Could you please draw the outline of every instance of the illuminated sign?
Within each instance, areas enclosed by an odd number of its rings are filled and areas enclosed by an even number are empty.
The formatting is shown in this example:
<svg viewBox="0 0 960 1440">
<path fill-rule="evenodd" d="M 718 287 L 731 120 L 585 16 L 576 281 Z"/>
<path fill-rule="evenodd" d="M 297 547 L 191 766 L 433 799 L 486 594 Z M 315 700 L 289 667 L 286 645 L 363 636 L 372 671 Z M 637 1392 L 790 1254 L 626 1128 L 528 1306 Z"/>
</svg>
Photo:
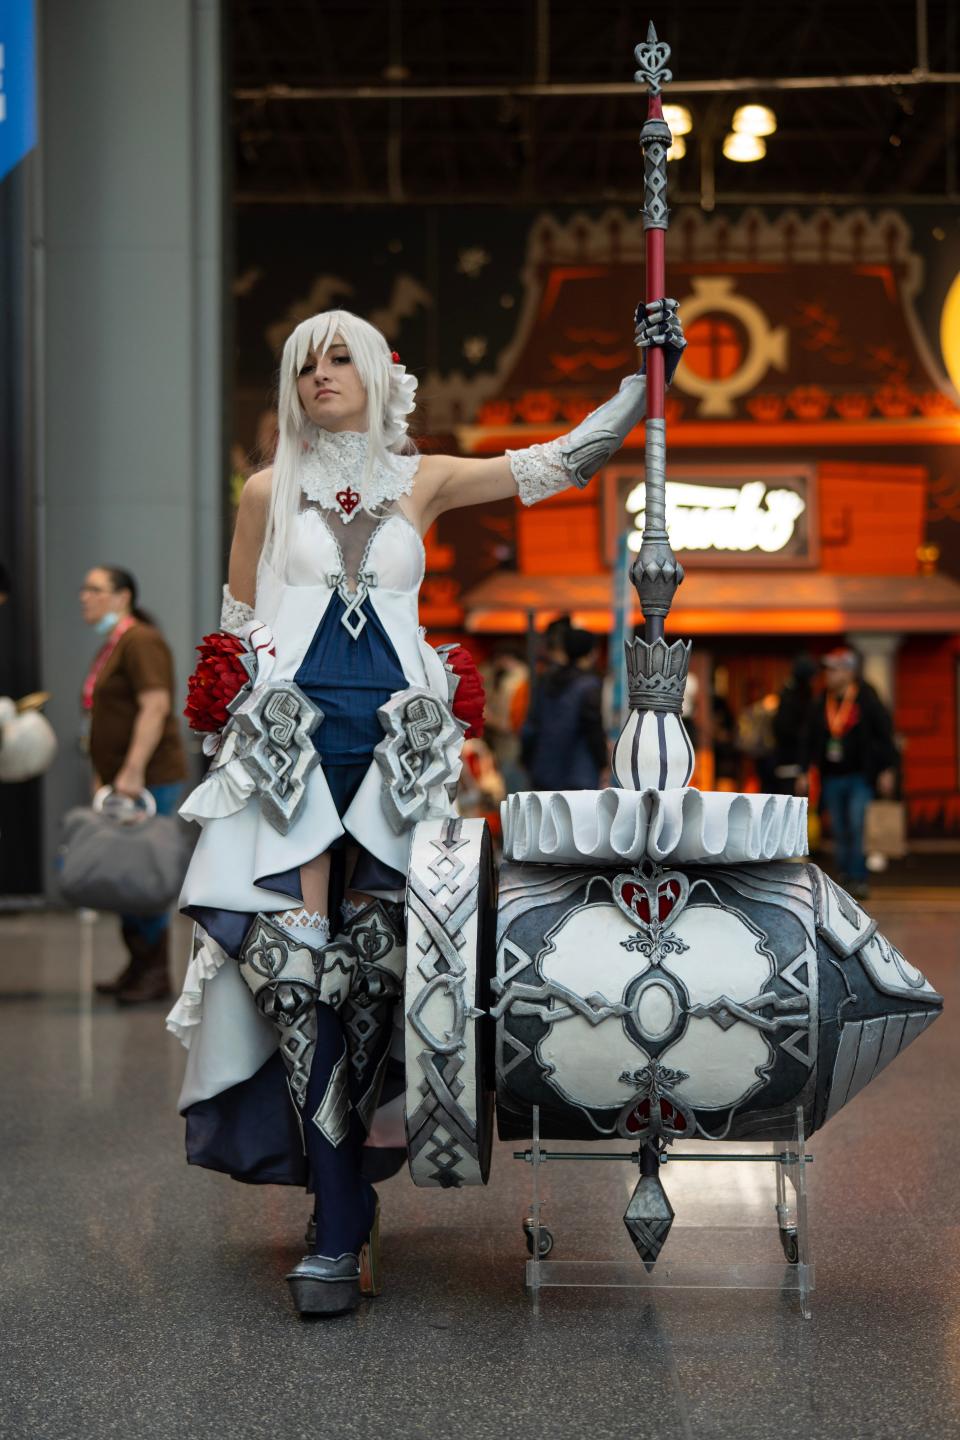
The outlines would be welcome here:
<svg viewBox="0 0 960 1440">
<path fill-rule="evenodd" d="M 794 467 L 723 467 L 712 468 L 671 467 L 666 486 L 666 525 L 674 551 L 696 565 L 787 566 L 814 565 L 813 478 L 808 471 Z M 645 486 L 642 475 L 635 467 L 612 467 L 616 513 L 607 532 L 627 526 L 629 550 L 638 552 L 645 518 Z"/>
</svg>

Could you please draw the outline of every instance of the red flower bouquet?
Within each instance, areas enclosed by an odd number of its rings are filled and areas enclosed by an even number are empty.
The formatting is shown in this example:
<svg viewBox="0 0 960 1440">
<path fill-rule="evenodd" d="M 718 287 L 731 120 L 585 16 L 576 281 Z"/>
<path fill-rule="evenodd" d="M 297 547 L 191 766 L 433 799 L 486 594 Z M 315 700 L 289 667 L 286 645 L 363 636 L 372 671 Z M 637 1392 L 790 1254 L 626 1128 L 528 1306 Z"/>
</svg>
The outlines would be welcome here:
<svg viewBox="0 0 960 1440">
<path fill-rule="evenodd" d="M 464 646 L 453 646 L 445 650 L 444 661 L 447 668 L 460 677 L 452 703 L 452 709 L 456 718 L 469 726 L 465 734 L 466 739 L 482 736 L 484 727 L 485 692 L 482 679 L 470 652 Z"/>
<path fill-rule="evenodd" d="M 222 631 L 204 636 L 200 645 L 196 647 L 200 658 L 188 682 L 188 695 L 184 714 L 192 731 L 203 733 L 213 733 L 222 729 L 230 718 L 226 707 L 248 682 L 249 677 L 239 658 L 250 649 L 238 636 Z"/>
</svg>

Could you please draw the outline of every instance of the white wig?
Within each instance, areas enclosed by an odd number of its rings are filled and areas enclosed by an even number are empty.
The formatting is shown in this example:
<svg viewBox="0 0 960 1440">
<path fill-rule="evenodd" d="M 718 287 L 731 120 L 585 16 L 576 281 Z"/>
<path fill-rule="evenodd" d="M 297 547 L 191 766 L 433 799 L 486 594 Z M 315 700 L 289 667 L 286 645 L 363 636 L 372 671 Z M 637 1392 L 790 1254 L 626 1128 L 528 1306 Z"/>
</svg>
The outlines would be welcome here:
<svg viewBox="0 0 960 1440">
<path fill-rule="evenodd" d="M 373 325 L 345 310 L 331 310 L 306 319 L 297 326 L 284 344 L 279 377 L 278 442 L 273 467 L 272 495 L 262 556 L 276 573 L 284 576 L 293 524 L 300 502 L 298 467 L 304 435 L 315 428 L 303 409 L 296 383 L 309 352 L 321 358 L 339 336 L 345 344 L 366 393 L 368 441 L 365 479 L 370 480 L 377 465 L 389 464 L 388 454 L 413 453 L 414 447 L 407 435 L 407 417 L 414 409 L 417 380 L 394 360 L 386 338 Z"/>
</svg>

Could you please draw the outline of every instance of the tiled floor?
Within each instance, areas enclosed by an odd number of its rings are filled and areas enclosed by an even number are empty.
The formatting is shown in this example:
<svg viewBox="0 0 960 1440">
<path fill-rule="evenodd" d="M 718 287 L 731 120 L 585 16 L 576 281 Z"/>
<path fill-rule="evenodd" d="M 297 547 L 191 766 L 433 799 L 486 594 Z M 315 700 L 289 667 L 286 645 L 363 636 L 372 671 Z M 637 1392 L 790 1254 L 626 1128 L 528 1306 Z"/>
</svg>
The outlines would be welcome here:
<svg viewBox="0 0 960 1440">
<path fill-rule="evenodd" d="M 835 1437 L 839 1440 L 960 1437 L 960 1101 L 960 914 L 956 895 L 885 896 L 871 905 L 883 928 L 946 996 L 946 1014 L 812 1141 L 811 1210 L 817 1283 L 812 1322 L 801 1320 L 794 1300 L 775 1291 L 548 1291 L 535 1317 L 521 1286 L 524 1252 L 520 1228 L 530 1171 L 499 1145 L 487 1191 L 417 1192 L 404 1174 L 382 1187 L 387 1291 L 352 1318 L 304 1324 L 294 1314 L 281 1276 L 296 1257 L 308 1206 L 299 1192 L 245 1186 L 184 1166 L 176 1101 L 183 1051 L 162 1028 L 162 1006 L 127 1013 L 91 997 L 91 982 L 119 965 L 113 921 L 84 925 L 67 915 L 0 918 L 0 1154 L 0 1434 L 13 1440 L 89 1440 L 93 1437 L 433 1437 L 737 1437 Z M 629 1255 L 619 1218 L 632 1182 L 625 1164 L 557 1167 L 547 1178 L 548 1214 L 558 1236 L 556 1256 Z M 694 1253 L 704 1242 L 695 1222 L 742 1226 L 770 1213 L 759 1166 L 669 1166 L 665 1179 L 679 1218 L 668 1245 Z"/>
</svg>

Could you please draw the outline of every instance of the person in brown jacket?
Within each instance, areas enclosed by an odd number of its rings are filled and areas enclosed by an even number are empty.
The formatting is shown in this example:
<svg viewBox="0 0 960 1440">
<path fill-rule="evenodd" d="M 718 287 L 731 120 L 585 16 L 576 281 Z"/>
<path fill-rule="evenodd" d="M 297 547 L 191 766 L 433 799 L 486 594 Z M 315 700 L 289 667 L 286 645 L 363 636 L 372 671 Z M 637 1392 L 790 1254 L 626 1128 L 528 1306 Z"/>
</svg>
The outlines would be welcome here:
<svg viewBox="0 0 960 1440">
<path fill-rule="evenodd" d="M 82 705 L 89 724 L 89 751 L 96 789 L 109 785 L 116 793 L 134 799 L 149 790 L 159 814 L 172 814 L 188 769 L 172 703 L 175 682 L 170 648 L 151 618 L 137 604 L 137 581 L 129 571 L 116 566 L 97 566 L 89 571 L 79 592 L 83 619 L 104 638 L 83 685 Z M 98 993 L 114 996 L 120 1005 L 165 999 L 170 993 L 168 962 L 168 915 L 121 915 L 121 930 L 130 960 L 116 980 L 96 984 Z"/>
</svg>

